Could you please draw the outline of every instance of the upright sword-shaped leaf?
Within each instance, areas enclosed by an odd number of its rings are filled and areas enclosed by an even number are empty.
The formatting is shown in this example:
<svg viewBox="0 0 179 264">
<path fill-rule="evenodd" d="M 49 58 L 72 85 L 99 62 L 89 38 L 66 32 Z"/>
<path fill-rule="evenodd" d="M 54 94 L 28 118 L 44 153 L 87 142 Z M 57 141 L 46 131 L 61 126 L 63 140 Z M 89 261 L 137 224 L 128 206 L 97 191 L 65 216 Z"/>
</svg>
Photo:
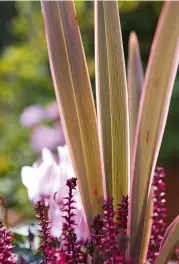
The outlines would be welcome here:
<svg viewBox="0 0 179 264">
<path fill-rule="evenodd" d="M 179 31 L 179 2 L 166 2 L 163 9 L 159 22 L 152 47 L 144 83 L 144 87 L 139 110 L 139 115 L 136 138 L 134 146 L 134 160 L 132 168 L 132 175 L 133 175 L 131 187 L 131 202 L 129 205 L 129 214 L 128 233 L 130 237 L 130 254 L 133 259 L 134 257 L 134 263 L 138 264 L 141 250 L 141 242 L 144 229 L 144 225 L 146 209 L 153 174 L 157 159 L 166 122 L 171 96 L 173 86 L 177 70 L 179 59 L 179 47 L 178 43 Z"/>
<path fill-rule="evenodd" d="M 155 262 L 155 264 L 167 264 L 170 259 L 171 255 L 173 254 L 176 247 L 179 242 L 179 216 L 177 216 L 168 228 L 166 232 L 166 235 L 164 235 L 164 240 L 158 256 Z"/>
<path fill-rule="evenodd" d="M 143 84 L 144 80 L 144 76 L 141 58 L 139 45 L 136 33 L 135 32 L 131 32 L 129 39 L 128 57 L 127 80 L 128 84 L 129 104 L 129 121 L 130 141 L 130 145 L 131 165 L 133 158 L 133 149 L 135 137 L 137 120 L 138 116 L 139 105 L 141 97 Z M 144 264 L 146 261 L 147 254 L 151 231 L 152 222 L 153 206 L 153 202 L 152 191 L 151 189 L 150 197 L 148 201 L 145 218 L 144 230 L 142 240 L 142 244 L 141 248 L 142 248 L 139 261 Z"/>
<path fill-rule="evenodd" d="M 42 1 L 42 9 L 44 18 L 46 35 L 51 71 L 57 99 L 66 139 L 70 150 L 77 177 L 78 177 L 80 190 L 84 207 L 89 225 L 91 224 L 94 216 L 98 213 L 102 213 L 102 207 L 105 187 L 103 184 L 98 136 L 97 125 L 97 121 L 94 102 L 84 52 L 75 11 L 73 1 Z"/>
<path fill-rule="evenodd" d="M 136 35 L 135 32 L 131 32 L 129 39 L 128 58 L 127 79 L 128 86 L 129 108 L 129 123 L 130 139 L 130 143 L 131 161 L 132 163 L 132 156 L 134 143 L 136 128 L 137 120 L 138 116 L 139 104 L 141 97 L 142 89 L 144 78 L 144 76 L 142 64 L 141 60 L 140 51 L 138 40 Z"/>
<path fill-rule="evenodd" d="M 141 250 L 140 254 L 139 263 L 146 263 L 148 250 L 149 243 L 150 241 L 151 231 L 153 220 L 153 208 L 154 210 L 153 201 L 153 189 L 152 187 L 150 193 L 146 210 L 144 226 L 144 231 L 142 237 L 142 241 Z"/>
<path fill-rule="evenodd" d="M 122 195 L 128 195 L 128 183 L 130 170 L 129 151 L 128 101 L 127 90 L 125 67 L 121 33 L 118 6 L 117 1 L 95 1 L 95 47 L 96 51 L 95 55 L 96 63 L 96 74 L 97 80 L 96 84 L 97 90 L 97 105 L 102 149 L 107 190 L 108 193 L 114 197 L 114 205 L 120 202 Z"/>
<path fill-rule="evenodd" d="M 106 38 L 104 17 L 103 2 L 101 1 L 95 1 L 95 54 L 96 86 L 97 110 L 98 120 L 99 136 L 100 140 L 101 150 L 101 155 L 103 162 L 104 176 L 105 174 L 107 192 L 112 196 L 112 151 L 111 128 L 111 119 L 110 104 L 109 85 L 108 62 L 107 55 Z"/>
</svg>

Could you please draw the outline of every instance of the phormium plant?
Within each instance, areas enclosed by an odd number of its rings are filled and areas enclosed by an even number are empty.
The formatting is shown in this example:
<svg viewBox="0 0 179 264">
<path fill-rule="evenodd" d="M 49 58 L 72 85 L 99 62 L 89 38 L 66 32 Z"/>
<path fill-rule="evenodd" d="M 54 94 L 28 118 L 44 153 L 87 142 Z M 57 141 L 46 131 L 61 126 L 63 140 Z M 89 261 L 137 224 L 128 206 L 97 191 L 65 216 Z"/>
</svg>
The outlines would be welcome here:
<svg viewBox="0 0 179 264">
<path fill-rule="evenodd" d="M 166 212 L 164 195 L 165 187 L 163 181 L 164 173 L 162 168 L 155 169 L 166 122 L 174 82 L 179 60 L 179 2 L 166 2 L 163 7 L 153 42 L 146 72 L 144 77 L 137 38 L 135 33 L 131 33 L 129 41 L 129 54 L 127 74 L 127 79 L 126 74 L 118 6 L 117 1 L 95 1 L 95 51 L 96 73 L 96 89 L 97 103 L 95 107 L 83 46 L 73 1 L 45 1 L 41 0 L 51 71 L 59 109 L 66 140 L 71 156 L 75 172 L 75 176 L 67 180 L 68 190 L 63 200 L 57 187 L 62 191 L 67 189 L 57 186 L 55 181 L 58 177 L 58 168 L 50 161 L 50 174 L 46 173 L 45 180 L 50 182 L 45 192 L 41 189 L 45 188 L 41 177 L 38 183 L 43 195 L 38 196 L 39 203 L 34 207 L 40 218 L 42 243 L 41 248 L 45 258 L 43 263 L 95 263 L 142 264 L 148 262 L 158 264 L 163 264 L 168 262 L 179 241 L 179 216 L 174 220 L 165 232 L 164 220 Z M 80 241 L 75 231 L 81 227 L 77 221 L 77 204 L 74 199 L 76 188 L 76 182 L 75 177 L 78 179 L 80 193 L 86 222 L 91 234 L 85 242 Z M 54 202 L 59 206 L 62 223 L 60 241 L 51 235 L 55 215 Z M 50 222 L 44 217 L 44 201 L 48 199 Z M 8 247 L 8 243 L 2 243 L 3 247 Z"/>
<path fill-rule="evenodd" d="M 134 264 L 146 262 L 152 224 L 151 218 L 152 200 L 152 181 L 166 122 L 174 82 L 178 66 L 179 54 L 178 38 L 179 34 L 179 2 L 166 2 L 163 7 L 154 38 L 144 79 L 140 58 L 138 43 L 135 33 L 131 33 L 129 47 L 128 77 L 126 81 L 126 75 L 118 6 L 117 1 L 95 1 L 95 46 L 96 80 L 97 110 L 96 111 L 82 42 L 75 9 L 72 1 L 42 1 L 42 7 L 51 71 L 60 113 L 66 139 L 71 155 L 76 175 L 78 179 L 80 191 L 89 228 L 93 218 L 98 214 L 103 214 L 102 209 L 103 201 L 110 195 L 113 199 L 114 209 L 124 196 L 129 195 L 129 204 L 127 224 L 127 233 L 129 240 L 127 251 L 128 259 L 132 258 Z M 155 261 L 156 264 L 162 264 L 167 263 L 178 241 L 179 218 L 177 217 L 171 225 L 164 237 L 160 251 Z"/>
</svg>

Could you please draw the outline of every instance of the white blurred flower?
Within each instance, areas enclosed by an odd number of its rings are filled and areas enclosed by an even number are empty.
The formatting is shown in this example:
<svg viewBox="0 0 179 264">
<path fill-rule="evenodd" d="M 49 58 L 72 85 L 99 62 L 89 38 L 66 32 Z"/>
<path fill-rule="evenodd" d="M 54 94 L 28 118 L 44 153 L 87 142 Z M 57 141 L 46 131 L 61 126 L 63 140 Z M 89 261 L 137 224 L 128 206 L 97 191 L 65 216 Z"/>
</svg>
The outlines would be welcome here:
<svg viewBox="0 0 179 264">
<path fill-rule="evenodd" d="M 66 184 L 66 180 L 76 176 L 75 174 L 70 156 L 69 151 L 66 145 L 63 147 L 58 147 L 59 163 L 57 164 L 54 159 L 52 153 L 47 149 L 43 149 L 42 154 L 42 161 L 40 164 L 34 163 L 32 167 L 28 166 L 23 167 L 21 173 L 22 182 L 26 186 L 28 193 L 29 198 L 31 202 L 35 203 L 40 200 L 44 199 L 49 207 L 48 215 L 52 226 L 51 231 L 54 236 L 59 237 L 62 232 L 62 224 L 64 220 L 63 216 L 64 214 L 60 207 L 60 202 L 62 206 L 64 199 L 68 194 L 68 188 Z M 79 238 L 84 240 L 88 238 L 88 233 L 85 221 L 83 215 L 83 209 L 82 205 L 79 190 L 77 186 L 76 193 L 74 194 L 74 198 L 76 202 L 76 212 L 75 210 L 76 218 L 76 222 L 78 225 L 75 230 L 78 237 Z"/>
<path fill-rule="evenodd" d="M 59 166 L 55 162 L 51 153 L 48 149 L 43 149 L 42 152 L 42 161 L 39 166 L 37 163 L 34 163 L 32 167 L 28 166 L 24 166 L 22 169 L 21 174 L 22 181 L 23 183 L 26 187 L 28 191 L 29 200 L 35 203 L 43 197 L 45 197 L 49 199 L 52 195 L 53 193 L 57 192 L 60 187 L 61 183 L 60 170 Z"/>
</svg>

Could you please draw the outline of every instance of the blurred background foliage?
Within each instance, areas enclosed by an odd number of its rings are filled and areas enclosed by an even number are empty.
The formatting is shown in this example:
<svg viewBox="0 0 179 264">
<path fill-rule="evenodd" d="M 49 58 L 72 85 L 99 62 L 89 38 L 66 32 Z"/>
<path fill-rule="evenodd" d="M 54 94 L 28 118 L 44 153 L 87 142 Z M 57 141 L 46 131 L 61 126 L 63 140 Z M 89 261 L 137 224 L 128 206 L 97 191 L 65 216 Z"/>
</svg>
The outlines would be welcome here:
<svg viewBox="0 0 179 264">
<path fill-rule="evenodd" d="M 18 221 L 18 217 L 31 217 L 33 213 L 25 188 L 21 182 L 20 174 L 22 166 L 27 165 L 31 165 L 40 155 L 34 152 L 29 142 L 32 130 L 24 127 L 20 122 L 20 116 L 26 106 L 37 104 L 36 105 L 46 106 L 49 103 L 54 101 L 55 97 L 48 63 L 46 43 L 44 33 L 44 27 L 39 2 L 26 1 L 26 2 L 16 1 L 18 2 L 0 2 L 0 21 L 1 25 L 0 32 L 0 195 L 5 198 L 12 214 L 11 221 L 13 225 Z M 135 30 L 139 39 L 144 68 L 146 67 L 152 39 L 154 34 L 157 21 L 162 6 L 162 2 L 122 1 L 119 3 L 124 46 L 124 50 L 126 58 L 128 53 L 128 41 L 130 30 Z M 160 155 L 159 162 L 164 165 L 171 161 L 178 160 L 179 152 L 178 127 L 179 129 L 179 111 L 178 107 L 179 91 L 179 78 L 177 78 L 173 95 L 165 136 Z M 95 81 L 94 70 L 94 39 L 93 2 L 89 1 L 76 1 L 77 15 L 81 31 L 89 68 L 93 89 Z M 165 63 L 164 57 L 161 63 Z"/>
</svg>

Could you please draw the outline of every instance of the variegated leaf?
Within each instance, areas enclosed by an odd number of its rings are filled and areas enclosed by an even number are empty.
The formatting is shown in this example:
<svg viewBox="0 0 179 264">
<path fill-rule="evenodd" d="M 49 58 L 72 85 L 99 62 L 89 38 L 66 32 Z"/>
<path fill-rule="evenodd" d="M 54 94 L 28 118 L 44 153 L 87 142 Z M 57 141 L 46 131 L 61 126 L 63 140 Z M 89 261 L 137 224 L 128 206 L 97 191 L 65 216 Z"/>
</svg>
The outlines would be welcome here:
<svg viewBox="0 0 179 264">
<path fill-rule="evenodd" d="M 105 27 L 104 14 L 103 1 L 95 1 L 95 59 L 96 81 L 96 86 L 97 108 L 98 122 L 99 134 L 101 149 L 101 156 L 103 161 L 105 180 L 106 178 L 106 184 L 107 192 L 112 196 L 112 150 L 111 127 L 111 119 L 110 104 L 109 85 L 108 62 L 106 42 L 106 36 Z"/>
<path fill-rule="evenodd" d="M 138 40 L 135 32 L 131 32 L 129 39 L 129 46 L 128 51 L 129 49 L 128 56 L 128 61 L 127 76 L 129 100 L 129 116 L 130 144 L 131 160 L 132 162 L 132 157 L 134 141 L 136 129 L 136 127 L 138 115 L 139 104 L 141 96 L 143 83 L 144 79 L 143 67 L 142 65 L 140 51 Z"/>
<path fill-rule="evenodd" d="M 129 157 L 129 137 L 128 104 L 126 77 L 124 58 L 120 25 L 119 15 L 117 1 L 96 1 L 95 6 L 95 14 L 96 12 L 95 20 L 96 32 L 95 36 L 96 56 L 96 66 L 98 105 L 98 109 L 100 130 L 100 134 L 102 142 L 103 157 L 107 187 L 107 192 L 113 196 L 115 205 L 121 201 L 123 195 L 128 195 L 128 184 L 130 168 Z"/>
<path fill-rule="evenodd" d="M 179 217 L 178 215 L 172 223 L 167 230 L 165 235 L 164 236 L 164 240 L 158 256 L 156 260 L 155 259 L 155 264 L 167 264 L 168 262 L 168 261 L 174 252 L 176 246 L 179 242 Z"/>
<path fill-rule="evenodd" d="M 149 243 L 150 241 L 151 231 L 153 220 L 153 188 L 151 188 L 150 194 L 147 206 L 146 213 L 145 217 L 144 230 L 142 238 L 142 244 L 140 256 L 139 263 L 146 263 L 148 250 Z"/>
<path fill-rule="evenodd" d="M 164 5 L 152 46 L 151 52 L 144 82 L 144 86 L 139 109 L 139 115 L 136 132 L 136 137 L 134 147 L 134 160 L 132 168 L 131 202 L 129 208 L 129 214 L 128 233 L 131 239 L 129 244 L 131 257 L 135 259 L 134 263 L 138 264 L 142 243 L 142 235 L 144 231 L 144 224 L 146 211 L 146 207 L 148 200 L 150 187 L 152 182 L 152 176 L 154 172 L 159 151 L 166 122 L 174 82 L 177 70 L 179 59 L 179 47 L 178 43 L 179 31 L 179 2 L 166 2 Z"/>
<path fill-rule="evenodd" d="M 100 155 L 96 115 L 93 97 L 85 57 L 77 19 L 73 3 L 73 1 L 42 1 L 42 9 L 44 18 L 46 35 L 51 71 L 62 122 L 66 140 L 70 150 L 74 166 L 79 183 L 80 190 L 88 223 L 91 224 L 94 216 L 98 213 L 102 213 L 102 209 L 105 187 L 103 184 Z"/>
</svg>

